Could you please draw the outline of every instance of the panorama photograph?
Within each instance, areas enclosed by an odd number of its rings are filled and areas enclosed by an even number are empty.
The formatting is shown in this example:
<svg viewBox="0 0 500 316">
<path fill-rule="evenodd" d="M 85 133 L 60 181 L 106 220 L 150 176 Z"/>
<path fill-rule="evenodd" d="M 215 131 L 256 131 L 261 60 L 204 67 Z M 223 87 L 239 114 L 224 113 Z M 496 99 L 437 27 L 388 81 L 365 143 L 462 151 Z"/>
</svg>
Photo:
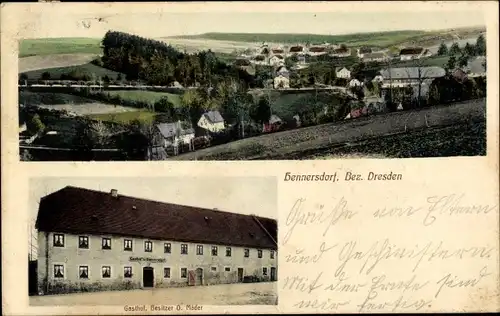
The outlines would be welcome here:
<svg viewBox="0 0 500 316">
<path fill-rule="evenodd" d="M 131 14 L 96 17 L 70 15 L 61 19 L 61 29 L 45 31 L 46 37 L 26 38 L 19 41 L 19 153 L 21 161 L 275 160 L 294 160 L 356 158 L 399 158 L 473 156 L 486 155 L 486 28 L 482 12 L 469 11 L 429 12 L 268 12 L 264 12 Z M 43 17 L 39 23 L 43 31 Z"/>
<path fill-rule="evenodd" d="M 33 306 L 102 305 L 122 305 L 130 311 L 169 311 L 155 309 L 154 305 L 183 305 L 183 311 L 198 310 L 204 305 L 277 305 L 278 256 L 277 231 L 277 185 L 275 177 L 234 177 L 103 178 L 34 178 L 30 179 L 29 264 L 29 302 Z"/>
</svg>

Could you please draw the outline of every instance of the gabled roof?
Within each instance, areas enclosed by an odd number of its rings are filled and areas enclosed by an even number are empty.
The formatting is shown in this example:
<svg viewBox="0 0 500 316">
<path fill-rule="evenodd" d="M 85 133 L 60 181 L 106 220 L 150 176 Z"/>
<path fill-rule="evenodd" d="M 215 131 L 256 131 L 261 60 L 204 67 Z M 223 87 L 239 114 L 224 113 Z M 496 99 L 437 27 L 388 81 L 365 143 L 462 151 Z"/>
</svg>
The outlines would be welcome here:
<svg viewBox="0 0 500 316">
<path fill-rule="evenodd" d="M 179 125 L 178 123 L 161 123 L 156 125 L 156 126 L 160 133 L 164 138 L 168 138 L 173 137 L 177 134 L 177 132 Z M 190 128 L 186 129 L 181 128 L 180 131 L 180 135 L 193 134 L 194 134 L 194 129 Z"/>
<path fill-rule="evenodd" d="M 350 72 L 350 70 L 345 67 L 336 67 L 336 72 L 339 72 L 345 69 L 346 70 Z"/>
<path fill-rule="evenodd" d="M 382 52 L 374 52 L 372 53 L 366 53 L 363 55 L 363 59 L 373 59 L 386 58 L 388 57 L 386 53 Z"/>
<path fill-rule="evenodd" d="M 409 79 L 436 78 L 445 76 L 446 72 L 443 68 L 435 66 L 430 67 L 419 67 L 395 68 L 391 68 L 389 73 L 388 69 L 381 70 L 380 73 L 384 79 L 392 78 L 393 79 Z"/>
<path fill-rule="evenodd" d="M 203 115 L 209 122 L 213 123 L 217 123 L 224 122 L 224 120 L 222 116 L 219 111 L 209 111 L 203 114 Z"/>
<path fill-rule="evenodd" d="M 358 50 L 359 53 L 363 54 L 368 53 L 372 53 L 372 49 L 370 47 L 362 46 L 364 47 L 360 47 Z"/>
<path fill-rule="evenodd" d="M 277 68 L 277 73 L 286 73 L 290 72 L 288 70 L 285 66 L 281 66 Z"/>
<path fill-rule="evenodd" d="M 293 46 L 289 48 L 289 52 L 293 53 L 296 52 L 302 52 L 304 50 L 303 46 Z"/>
<path fill-rule="evenodd" d="M 228 245 L 259 248 L 276 249 L 277 231 L 277 220 L 255 216 L 160 202 L 119 195 L 115 197 L 109 193 L 68 186 L 41 199 L 36 227 L 40 231 L 80 234 L 103 235 L 115 235 L 154 239 Z"/>
<path fill-rule="evenodd" d="M 424 48 L 420 47 L 407 47 L 409 48 L 405 48 L 400 51 L 400 55 L 416 55 L 421 54 L 424 50 Z"/>
</svg>

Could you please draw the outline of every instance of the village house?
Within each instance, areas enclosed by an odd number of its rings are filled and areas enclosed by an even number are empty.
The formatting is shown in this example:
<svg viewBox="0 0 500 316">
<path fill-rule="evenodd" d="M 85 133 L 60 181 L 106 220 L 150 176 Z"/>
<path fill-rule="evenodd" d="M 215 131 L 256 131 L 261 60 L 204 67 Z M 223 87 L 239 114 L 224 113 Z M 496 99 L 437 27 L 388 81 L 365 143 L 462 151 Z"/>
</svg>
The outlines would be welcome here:
<svg viewBox="0 0 500 316">
<path fill-rule="evenodd" d="M 275 89 L 286 89 L 290 88 L 290 80 L 288 75 L 280 74 L 273 79 L 273 85 Z"/>
<path fill-rule="evenodd" d="M 269 59 L 269 64 L 272 66 L 284 65 L 284 57 L 281 55 L 274 55 L 270 58 Z"/>
<path fill-rule="evenodd" d="M 276 70 L 276 74 L 273 80 L 273 85 L 275 89 L 285 89 L 290 88 L 290 74 L 288 70 L 285 66 L 281 66 Z"/>
<path fill-rule="evenodd" d="M 260 55 L 256 55 L 252 60 L 252 64 L 253 63 L 257 65 L 267 65 L 268 63 L 268 58 L 264 55 L 258 54 Z"/>
<path fill-rule="evenodd" d="M 372 48 L 364 46 L 357 49 L 357 57 L 362 59 L 365 55 L 366 54 L 372 53 Z"/>
<path fill-rule="evenodd" d="M 296 54 L 305 53 L 305 47 L 301 45 L 293 45 L 295 46 L 291 46 L 288 51 L 288 56 L 290 56 Z"/>
<path fill-rule="evenodd" d="M 241 69 L 246 71 L 247 73 L 251 75 L 255 75 L 255 68 L 253 64 L 248 59 L 244 58 L 238 58 L 234 61 L 233 65 Z"/>
<path fill-rule="evenodd" d="M 352 88 L 353 87 L 360 87 L 364 84 L 359 80 L 357 79 L 353 79 L 349 81 L 348 86 Z"/>
<path fill-rule="evenodd" d="M 225 129 L 225 123 L 223 118 L 219 111 L 208 111 L 201 116 L 197 124 L 200 127 L 204 129 L 213 133 L 217 133 L 220 132 Z"/>
<path fill-rule="evenodd" d="M 163 147 L 167 147 L 179 145 L 184 144 L 191 145 L 192 140 L 195 136 L 194 128 L 184 128 L 182 122 L 179 121 L 174 123 L 164 123 L 156 124 L 156 132 L 155 143 Z"/>
<path fill-rule="evenodd" d="M 401 50 L 400 51 L 399 55 L 401 61 L 408 60 L 420 59 L 421 58 L 428 57 L 432 56 L 432 53 L 427 49 L 425 49 L 421 47 L 409 47 Z"/>
<path fill-rule="evenodd" d="M 366 63 L 369 62 L 385 62 L 389 60 L 391 58 L 384 52 L 374 52 L 370 53 L 367 53 L 363 54 L 362 60 Z"/>
<path fill-rule="evenodd" d="M 311 56 L 319 56 L 327 54 L 327 47 L 325 46 L 312 46 L 308 48 L 308 54 Z"/>
<path fill-rule="evenodd" d="M 281 56 L 285 54 L 285 52 L 283 48 L 279 47 L 275 47 L 271 49 L 272 56 L 273 55 L 281 55 Z"/>
<path fill-rule="evenodd" d="M 336 77 L 339 78 L 350 79 L 351 77 L 351 71 L 346 68 L 347 67 L 341 67 L 343 68 L 338 67 L 336 70 Z"/>
<path fill-rule="evenodd" d="M 277 281 L 277 220 L 262 217 L 167 203 L 120 195 L 117 190 L 105 192 L 67 186 L 40 199 L 36 225 L 38 232 L 37 286 L 40 294 L 54 294 L 66 291 L 107 290 L 206 285 L 243 282 L 250 278 L 261 281 Z"/>
<path fill-rule="evenodd" d="M 416 67 L 396 68 L 384 69 L 380 71 L 380 75 L 383 79 L 383 87 L 401 87 L 413 85 L 421 83 L 427 79 L 431 79 L 431 80 L 445 76 L 446 72 L 443 68 L 435 66 L 429 67 Z"/>
<path fill-rule="evenodd" d="M 331 53 L 329 55 L 332 57 L 337 57 L 341 58 L 343 57 L 347 57 L 351 56 L 351 51 L 349 48 L 342 46 L 341 47 L 333 49 Z"/>
</svg>

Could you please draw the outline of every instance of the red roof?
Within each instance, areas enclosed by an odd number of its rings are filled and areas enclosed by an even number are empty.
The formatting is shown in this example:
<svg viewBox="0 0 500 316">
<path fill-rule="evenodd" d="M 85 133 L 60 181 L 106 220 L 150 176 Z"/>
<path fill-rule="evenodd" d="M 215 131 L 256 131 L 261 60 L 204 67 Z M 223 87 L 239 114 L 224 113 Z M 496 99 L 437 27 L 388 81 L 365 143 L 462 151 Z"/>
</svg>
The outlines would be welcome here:
<svg viewBox="0 0 500 316">
<path fill-rule="evenodd" d="M 276 249 L 277 231 L 277 222 L 273 219 L 181 205 L 160 202 L 119 195 L 115 197 L 109 193 L 68 186 L 41 199 L 36 226 L 39 231 L 81 234 L 116 235 L 165 240 L 205 243 L 269 249 Z"/>
</svg>

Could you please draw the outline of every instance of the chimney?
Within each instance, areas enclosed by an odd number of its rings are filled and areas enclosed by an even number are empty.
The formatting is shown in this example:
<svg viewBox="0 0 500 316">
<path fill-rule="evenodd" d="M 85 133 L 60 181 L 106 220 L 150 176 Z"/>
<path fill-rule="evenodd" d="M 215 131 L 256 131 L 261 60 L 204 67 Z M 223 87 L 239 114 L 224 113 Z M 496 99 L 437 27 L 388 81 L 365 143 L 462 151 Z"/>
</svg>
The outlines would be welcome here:
<svg viewBox="0 0 500 316">
<path fill-rule="evenodd" d="M 118 191 L 116 189 L 112 189 L 110 193 L 112 197 L 117 198 L 118 196 Z"/>
</svg>

